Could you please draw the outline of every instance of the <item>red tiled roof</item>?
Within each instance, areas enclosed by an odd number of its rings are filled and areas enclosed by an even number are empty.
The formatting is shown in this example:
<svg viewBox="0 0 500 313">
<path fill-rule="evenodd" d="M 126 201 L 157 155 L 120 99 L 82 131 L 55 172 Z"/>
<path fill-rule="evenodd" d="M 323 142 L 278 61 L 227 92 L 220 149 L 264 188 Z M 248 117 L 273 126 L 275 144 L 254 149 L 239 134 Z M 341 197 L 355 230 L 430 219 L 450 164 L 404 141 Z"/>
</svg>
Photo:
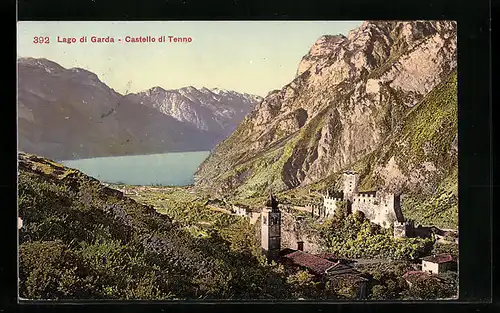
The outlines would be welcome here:
<svg viewBox="0 0 500 313">
<path fill-rule="evenodd" d="M 294 264 L 301 266 L 306 268 L 317 274 L 323 274 L 330 268 L 336 265 L 336 263 L 327 260 L 301 251 L 296 251 L 286 255 L 283 257 L 289 260 Z"/>
<path fill-rule="evenodd" d="M 322 253 L 314 254 L 315 256 L 331 261 L 336 262 L 339 258 L 333 254 L 332 253 L 328 253 L 324 252 Z"/>
<path fill-rule="evenodd" d="M 422 260 L 434 263 L 444 263 L 453 261 L 453 256 L 449 254 L 437 254 L 439 255 L 435 255 L 422 258 Z"/>
</svg>

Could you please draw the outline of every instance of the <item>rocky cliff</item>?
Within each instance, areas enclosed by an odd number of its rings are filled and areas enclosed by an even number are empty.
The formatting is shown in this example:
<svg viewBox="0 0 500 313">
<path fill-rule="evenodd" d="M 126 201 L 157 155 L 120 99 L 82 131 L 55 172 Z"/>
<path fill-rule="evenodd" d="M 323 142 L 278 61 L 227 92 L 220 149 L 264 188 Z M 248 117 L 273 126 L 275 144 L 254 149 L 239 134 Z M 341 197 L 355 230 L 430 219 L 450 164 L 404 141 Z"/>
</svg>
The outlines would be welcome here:
<svg viewBox="0 0 500 313">
<path fill-rule="evenodd" d="M 213 89 L 203 88 L 197 89 L 192 86 L 174 90 L 166 90 L 160 87 L 154 87 L 146 91 L 126 95 L 127 99 L 155 109 L 180 121 L 188 123 L 201 130 L 209 132 L 214 134 L 222 140 L 232 133 L 237 126 L 262 98 L 258 96 L 227 90 L 217 88 Z"/>
<path fill-rule="evenodd" d="M 347 35 L 325 36 L 319 38 L 298 66 L 296 77 L 280 90 L 271 91 L 244 120 L 230 137 L 221 143 L 199 169 L 196 176 L 197 187 L 210 189 L 225 195 L 244 197 L 257 196 L 272 188 L 275 192 L 308 185 L 319 188 L 338 184 L 338 173 L 352 167 L 361 173 L 361 189 L 382 189 L 400 192 L 435 195 L 438 189 L 453 193 L 448 186 L 456 186 L 457 148 L 456 23 L 447 21 L 431 22 L 390 22 L 368 21 Z"/>
</svg>

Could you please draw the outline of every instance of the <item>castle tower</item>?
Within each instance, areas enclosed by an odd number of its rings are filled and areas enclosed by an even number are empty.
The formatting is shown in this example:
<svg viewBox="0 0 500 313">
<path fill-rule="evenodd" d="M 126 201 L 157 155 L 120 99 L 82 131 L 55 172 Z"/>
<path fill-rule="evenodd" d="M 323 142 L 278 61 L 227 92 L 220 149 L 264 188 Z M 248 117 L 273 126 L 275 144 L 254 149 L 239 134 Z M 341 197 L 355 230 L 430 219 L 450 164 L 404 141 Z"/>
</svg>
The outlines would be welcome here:
<svg viewBox="0 0 500 313">
<path fill-rule="evenodd" d="M 357 172 L 353 171 L 345 171 L 343 175 L 343 188 L 344 200 L 348 200 L 352 201 L 353 194 L 354 195 L 358 193 L 359 174 Z"/>
<path fill-rule="evenodd" d="M 270 262 L 272 260 L 277 261 L 281 250 L 281 213 L 278 208 L 278 203 L 274 197 L 272 193 L 271 193 L 266 205 L 262 210 L 261 217 L 261 243 L 262 253 L 267 257 Z"/>
</svg>

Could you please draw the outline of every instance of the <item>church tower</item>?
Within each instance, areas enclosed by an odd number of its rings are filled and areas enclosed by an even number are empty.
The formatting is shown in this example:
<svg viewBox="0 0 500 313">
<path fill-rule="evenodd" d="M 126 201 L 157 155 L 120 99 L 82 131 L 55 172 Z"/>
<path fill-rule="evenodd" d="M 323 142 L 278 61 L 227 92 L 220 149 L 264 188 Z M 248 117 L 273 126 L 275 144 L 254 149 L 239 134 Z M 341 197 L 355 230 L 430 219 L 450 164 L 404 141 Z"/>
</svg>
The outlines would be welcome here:
<svg viewBox="0 0 500 313">
<path fill-rule="evenodd" d="M 278 208 L 278 203 L 274 197 L 272 193 L 271 193 L 265 207 L 262 209 L 261 218 L 261 243 L 262 253 L 267 257 L 268 261 L 277 261 L 279 258 L 279 254 L 281 250 L 281 213 Z"/>
</svg>

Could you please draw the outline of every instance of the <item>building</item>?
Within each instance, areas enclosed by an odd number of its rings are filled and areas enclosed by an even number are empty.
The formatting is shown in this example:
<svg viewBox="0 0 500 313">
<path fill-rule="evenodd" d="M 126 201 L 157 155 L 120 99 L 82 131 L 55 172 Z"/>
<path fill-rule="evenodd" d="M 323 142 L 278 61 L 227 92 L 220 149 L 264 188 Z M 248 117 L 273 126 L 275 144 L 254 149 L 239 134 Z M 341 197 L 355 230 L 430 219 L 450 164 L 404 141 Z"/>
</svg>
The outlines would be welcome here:
<svg viewBox="0 0 500 313">
<path fill-rule="evenodd" d="M 363 212 L 366 218 L 375 223 L 385 228 L 389 228 L 396 221 L 400 223 L 404 222 L 400 204 L 400 196 L 391 193 L 375 191 L 361 192 L 358 191 L 359 175 L 356 171 L 346 171 L 343 175 L 343 194 L 342 198 L 338 197 L 332 197 L 329 192 L 325 195 L 323 204 L 325 217 L 333 216 L 333 213 L 340 208 L 340 203 L 345 201 L 352 212 L 359 211 Z"/>
<path fill-rule="evenodd" d="M 357 172 L 351 170 L 343 173 L 343 191 L 344 199 L 347 200 L 351 200 L 352 202 L 353 197 L 358 194 L 358 192 L 359 176 Z"/>
<path fill-rule="evenodd" d="M 261 216 L 261 245 L 262 253 L 266 256 L 269 261 L 278 261 L 280 253 L 281 247 L 281 213 L 278 207 L 278 203 L 274 197 L 272 193 L 271 193 L 265 207 L 262 209 Z"/>
<path fill-rule="evenodd" d="M 357 271 L 340 260 L 335 262 L 322 257 L 320 255 L 328 256 L 328 254 L 322 254 L 314 255 L 298 250 L 287 249 L 282 251 L 282 263 L 292 267 L 308 271 L 311 274 L 315 276 L 316 280 L 332 285 L 336 289 L 349 288 L 355 292 L 357 298 L 362 299 L 366 297 L 368 279 L 364 277 Z"/>
<path fill-rule="evenodd" d="M 304 252 L 300 250 L 298 250 L 285 254 L 282 258 L 282 262 L 290 266 L 294 266 L 308 271 L 312 274 L 316 276 L 321 277 L 327 274 L 328 270 L 332 269 L 337 263 L 332 262 L 326 259 L 321 258 L 317 256 Z"/>
<path fill-rule="evenodd" d="M 336 196 L 332 196 L 329 191 L 324 197 L 324 200 L 323 205 L 325 214 L 324 217 L 329 218 L 329 217 L 333 217 L 334 214 L 337 209 L 340 209 L 341 202 L 343 202 L 343 198 Z"/>
<path fill-rule="evenodd" d="M 333 255 L 326 253 L 314 255 L 304 252 L 304 241 L 297 241 L 297 250 L 288 248 L 281 250 L 281 214 L 278 203 L 271 193 L 267 202 L 261 213 L 261 247 L 263 255 L 267 257 L 268 261 L 280 262 L 290 268 L 299 268 L 305 270 L 314 275 L 316 280 L 326 283 L 328 282 L 335 288 L 344 288 L 346 287 L 356 293 L 358 298 L 362 298 L 366 297 L 366 286 L 368 280 L 355 270 L 340 260 L 336 260 Z"/>
<path fill-rule="evenodd" d="M 415 227 L 414 226 L 414 222 L 410 220 L 410 221 L 401 222 L 395 221 L 394 222 L 394 237 L 397 238 L 414 237 L 414 231 Z"/>
<path fill-rule="evenodd" d="M 456 270 L 457 263 L 455 258 L 450 254 L 439 254 L 422 258 L 422 271 L 425 272 L 437 274 L 452 270 Z"/>
<path fill-rule="evenodd" d="M 235 215 L 245 217 L 249 217 L 249 209 L 247 206 L 239 205 L 233 205 L 232 210 Z"/>
</svg>

